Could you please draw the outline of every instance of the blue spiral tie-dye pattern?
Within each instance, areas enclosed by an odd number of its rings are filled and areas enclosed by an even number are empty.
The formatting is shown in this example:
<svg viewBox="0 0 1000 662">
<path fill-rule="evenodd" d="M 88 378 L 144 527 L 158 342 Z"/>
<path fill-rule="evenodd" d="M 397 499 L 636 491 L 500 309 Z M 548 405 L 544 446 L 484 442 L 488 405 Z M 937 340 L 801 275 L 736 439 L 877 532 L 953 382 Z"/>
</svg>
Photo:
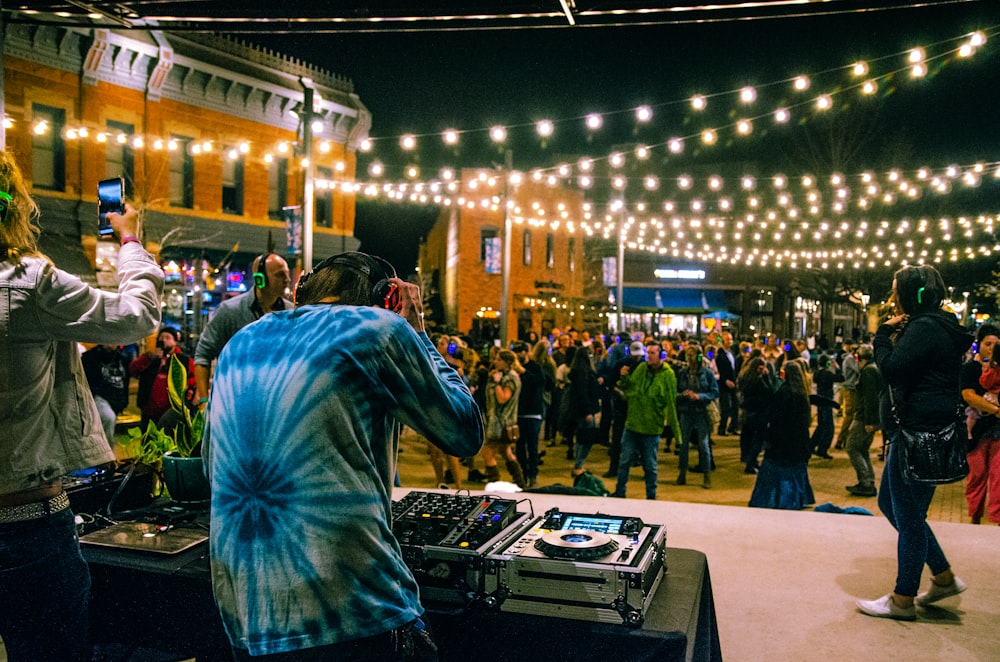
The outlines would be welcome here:
<svg viewBox="0 0 1000 662">
<path fill-rule="evenodd" d="M 400 422 L 413 428 L 452 455 L 473 456 L 481 446 L 483 434 L 481 415 L 461 379 L 434 350 L 425 334 L 417 334 L 401 316 L 380 309 L 345 306 L 314 305 L 268 315 L 237 333 L 221 353 L 213 382 L 205 456 L 212 485 L 211 556 L 215 597 L 231 642 L 255 655 L 292 651 L 375 635 L 410 622 L 422 614 L 416 583 L 391 532 L 391 495 Z"/>
</svg>

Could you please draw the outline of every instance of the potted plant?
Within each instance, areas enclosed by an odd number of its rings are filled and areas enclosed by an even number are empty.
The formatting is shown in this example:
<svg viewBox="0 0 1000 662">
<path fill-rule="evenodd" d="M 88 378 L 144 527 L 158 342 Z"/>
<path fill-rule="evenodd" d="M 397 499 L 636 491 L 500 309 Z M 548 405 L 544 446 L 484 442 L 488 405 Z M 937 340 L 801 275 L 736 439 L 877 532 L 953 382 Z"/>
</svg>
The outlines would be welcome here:
<svg viewBox="0 0 1000 662">
<path fill-rule="evenodd" d="M 205 426 L 204 411 L 198 410 L 193 413 L 186 403 L 185 395 L 187 390 L 187 369 L 173 354 L 168 371 L 168 392 L 171 408 L 177 421 L 171 428 L 161 428 L 151 421 L 145 431 L 130 430 L 133 443 L 138 443 L 137 463 L 149 464 L 160 472 L 167 490 L 172 500 L 182 503 L 204 503 L 210 498 L 210 491 L 200 455 L 202 438 Z"/>
</svg>

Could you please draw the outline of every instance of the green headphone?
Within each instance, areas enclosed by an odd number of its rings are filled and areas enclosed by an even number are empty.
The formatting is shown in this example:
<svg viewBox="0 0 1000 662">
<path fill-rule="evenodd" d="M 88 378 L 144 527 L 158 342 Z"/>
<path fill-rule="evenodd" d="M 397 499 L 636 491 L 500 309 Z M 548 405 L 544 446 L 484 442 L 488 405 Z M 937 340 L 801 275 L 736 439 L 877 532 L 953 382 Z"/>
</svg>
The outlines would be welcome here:
<svg viewBox="0 0 1000 662">
<path fill-rule="evenodd" d="M 916 267 L 916 269 L 920 279 L 920 286 L 917 291 L 917 301 L 918 305 L 922 305 L 922 295 L 925 291 L 926 279 L 926 275 L 921 267 Z"/>
<path fill-rule="evenodd" d="M 8 193 L 4 191 L 0 191 L 0 224 L 5 224 L 9 208 L 12 201 L 12 196 Z"/>
<path fill-rule="evenodd" d="M 266 271 L 266 261 L 272 253 L 265 253 L 258 257 L 254 264 L 252 274 L 252 278 L 255 286 L 259 289 L 263 289 L 267 287 L 268 281 Z"/>
</svg>

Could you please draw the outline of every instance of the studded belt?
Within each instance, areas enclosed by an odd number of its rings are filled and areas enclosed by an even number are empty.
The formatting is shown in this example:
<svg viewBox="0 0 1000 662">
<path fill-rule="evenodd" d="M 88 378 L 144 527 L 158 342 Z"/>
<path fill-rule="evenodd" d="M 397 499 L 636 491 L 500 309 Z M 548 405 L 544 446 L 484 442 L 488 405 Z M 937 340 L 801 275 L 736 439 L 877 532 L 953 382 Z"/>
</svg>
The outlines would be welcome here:
<svg viewBox="0 0 1000 662">
<path fill-rule="evenodd" d="M 43 501 L 11 506 L 0 507 L 0 524 L 6 524 L 43 518 L 51 514 L 57 513 L 67 509 L 70 505 L 69 497 L 64 491 L 59 494 Z"/>
</svg>

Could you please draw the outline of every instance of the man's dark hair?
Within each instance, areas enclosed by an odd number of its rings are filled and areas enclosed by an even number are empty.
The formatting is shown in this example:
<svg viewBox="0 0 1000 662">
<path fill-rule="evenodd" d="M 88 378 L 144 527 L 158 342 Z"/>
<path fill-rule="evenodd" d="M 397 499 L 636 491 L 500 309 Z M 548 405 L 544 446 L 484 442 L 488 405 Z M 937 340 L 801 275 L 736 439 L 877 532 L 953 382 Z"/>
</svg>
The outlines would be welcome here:
<svg viewBox="0 0 1000 662">
<path fill-rule="evenodd" d="M 985 338 L 992 335 L 1000 338 L 1000 328 L 992 324 L 985 324 L 980 326 L 976 335 L 976 340 L 978 344 L 981 344 Z"/>
<path fill-rule="evenodd" d="M 870 362 L 874 360 L 874 350 L 872 346 L 867 344 L 863 344 L 858 347 L 857 353 L 859 361 L 865 361 Z"/>
</svg>

